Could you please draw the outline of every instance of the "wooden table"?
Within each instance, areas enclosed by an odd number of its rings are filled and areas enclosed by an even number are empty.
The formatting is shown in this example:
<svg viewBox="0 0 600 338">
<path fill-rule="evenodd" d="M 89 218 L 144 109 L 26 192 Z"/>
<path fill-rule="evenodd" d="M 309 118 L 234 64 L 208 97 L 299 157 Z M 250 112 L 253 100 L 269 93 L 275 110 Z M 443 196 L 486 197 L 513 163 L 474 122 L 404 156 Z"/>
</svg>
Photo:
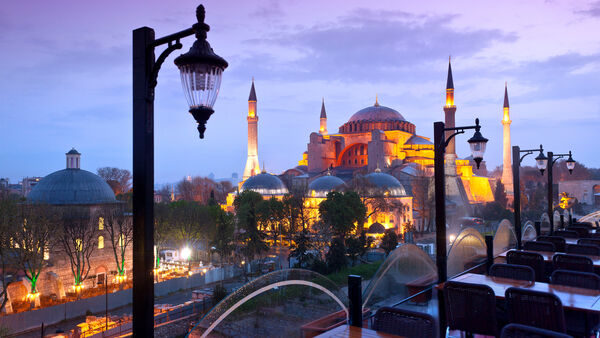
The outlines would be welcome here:
<svg viewBox="0 0 600 338">
<path fill-rule="evenodd" d="M 532 251 L 530 250 L 519 250 L 520 251 L 537 253 L 543 256 L 545 261 L 547 262 L 551 262 L 553 261 L 553 257 L 557 252 Z M 600 268 L 600 256 L 585 255 L 579 254 L 575 254 L 577 255 L 584 256 L 589 258 L 592 260 L 594 267 L 596 267 Z M 498 257 L 506 258 L 508 252 L 511 251 L 517 251 L 517 250 L 511 249 L 500 253 Z M 564 253 L 559 253 L 557 254 L 566 254 Z"/>
<path fill-rule="evenodd" d="M 400 336 L 384 333 L 379 332 L 365 328 L 361 328 L 353 326 L 347 325 L 343 325 L 323 333 L 316 337 L 327 337 L 338 338 L 347 337 L 358 338 L 362 337 L 367 338 L 387 338 L 400 337 Z"/>
<path fill-rule="evenodd" d="M 504 299 L 506 290 L 510 287 L 515 287 L 551 293 L 555 294 L 561 301 L 564 308 L 567 308 L 582 311 L 600 313 L 600 291 L 596 290 L 579 288 L 574 287 L 537 282 L 533 282 L 510 279 L 477 274 L 467 273 L 452 280 L 466 283 L 481 284 L 487 285 L 492 288 L 497 298 Z"/>
</svg>

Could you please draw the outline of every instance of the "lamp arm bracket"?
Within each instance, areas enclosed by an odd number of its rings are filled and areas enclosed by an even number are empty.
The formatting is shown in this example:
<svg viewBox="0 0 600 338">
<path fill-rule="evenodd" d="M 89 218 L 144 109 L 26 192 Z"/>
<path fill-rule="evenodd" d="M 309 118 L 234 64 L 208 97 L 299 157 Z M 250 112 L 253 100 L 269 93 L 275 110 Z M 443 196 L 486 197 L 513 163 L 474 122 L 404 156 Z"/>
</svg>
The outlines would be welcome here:
<svg viewBox="0 0 600 338">
<path fill-rule="evenodd" d="M 449 143 L 456 135 L 465 133 L 465 131 L 463 130 L 458 130 L 451 135 L 450 135 L 444 143 L 444 150 L 448 145 Z M 451 128 L 445 128 L 445 130 L 455 130 L 457 129 Z"/>
<path fill-rule="evenodd" d="M 552 165 L 554 165 L 559 159 L 569 156 L 569 154 L 554 154 L 553 157 Z"/>
<path fill-rule="evenodd" d="M 149 87 L 152 91 L 156 87 L 157 83 L 158 74 L 162 65 L 167 57 L 174 51 L 182 48 L 182 44 L 180 42 L 178 38 L 177 40 L 168 42 L 168 46 L 160 55 L 156 61 L 150 75 L 149 83 Z"/>
<path fill-rule="evenodd" d="M 527 155 L 533 154 L 533 150 L 524 150 L 519 152 L 524 152 L 526 153 L 522 156 L 520 158 L 519 165 Z"/>
</svg>

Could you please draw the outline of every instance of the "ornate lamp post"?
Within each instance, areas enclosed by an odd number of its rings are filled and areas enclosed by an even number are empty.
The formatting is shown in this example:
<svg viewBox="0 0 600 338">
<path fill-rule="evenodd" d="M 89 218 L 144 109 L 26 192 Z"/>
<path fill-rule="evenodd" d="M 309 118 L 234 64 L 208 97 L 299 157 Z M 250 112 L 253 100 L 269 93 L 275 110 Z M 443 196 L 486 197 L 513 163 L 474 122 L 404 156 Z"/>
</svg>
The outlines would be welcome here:
<svg viewBox="0 0 600 338">
<path fill-rule="evenodd" d="M 197 22 L 191 27 L 176 33 L 156 39 L 154 30 L 146 26 L 133 31 L 133 222 L 134 226 L 133 241 L 133 331 L 134 337 L 152 337 L 154 325 L 154 214 L 153 201 L 154 185 L 154 91 L 157 83 L 158 73 L 164 61 L 174 50 L 183 48 L 180 39 L 193 35 L 197 39 L 189 51 L 174 60 L 180 70 L 182 82 L 191 113 L 197 121 L 200 138 L 204 137 L 205 123 L 213 112 L 212 108 L 218 94 L 222 73 L 228 65 L 224 59 L 215 54 L 205 38 L 210 26 L 204 23 L 205 9 L 201 4 L 196 11 Z M 155 59 L 155 48 L 166 44 L 165 50 Z"/>
<path fill-rule="evenodd" d="M 522 231 L 521 220 L 520 191 L 520 164 L 526 156 L 532 154 L 536 151 L 539 151 L 539 155 L 535 158 L 537 167 L 542 175 L 546 169 L 548 161 L 548 158 L 543 153 L 543 148 L 541 144 L 539 149 L 520 150 L 520 146 L 512 146 L 513 153 L 512 156 L 513 164 L 513 183 L 514 199 L 513 203 L 514 211 L 514 224 L 517 241 L 517 249 L 521 249 L 522 245 L 521 235 Z M 522 157 L 520 153 L 524 153 Z"/>
<path fill-rule="evenodd" d="M 436 212 L 435 216 L 436 228 L 436 260 L 438 271 L 439 284 L 445 282 L 447 278 L 447 260 L 446 246 L 447 242 L 446 233 L 446 218 L 445 201 L 446 197 L 445 186 L 444 161 L 444 156 L 445 150 L 449 143 L 456 135 L 465 133 L 465 130 L 474 129 L 475 131 L 474 135 L 468 140 L 473 157 L 478 169 L 482 160 L 488 139 L 484 138 L 480 132 L 479 119 L 476 119 L 474 126 L 446 128 L 444 122 L 434 122 L 434 169 L 435 191 L 435 208 Z M 444 136 L 446 131 L 455 132 L 446 139 Z"/>
<path fill-rule="evenodd" d="M 553 166 L 556 161 L 561 158 L 568 157 L 566 161 L 566 165 L 568 170 L 571 175 L 575 167 L 575 161 L 573 160 L 571 151 L 567 154 L 555 154 L 549 151 L 548 154 L 548 170 L 547 174 L 548 178 L 547 187 L 548 194 L 547 195 L 547 210 L 549 219 L 553 220 L 553 210 L 554 212 L 553 203 Z M 552 235 L 554 231 L 554 224 L 551 220 L 550 233 Z"/>
</svg>

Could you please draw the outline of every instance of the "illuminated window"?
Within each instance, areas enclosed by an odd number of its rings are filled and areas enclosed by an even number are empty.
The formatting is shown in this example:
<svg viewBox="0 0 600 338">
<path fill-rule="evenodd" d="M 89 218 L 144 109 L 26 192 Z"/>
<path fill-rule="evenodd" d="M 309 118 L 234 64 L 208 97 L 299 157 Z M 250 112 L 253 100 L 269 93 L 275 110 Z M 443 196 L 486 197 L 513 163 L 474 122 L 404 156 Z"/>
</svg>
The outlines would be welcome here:
<svg viewBox="0 0 600 338">
<path fill-rule="evenodd" d="M 123 247 L 124 243 L 124 239 L 122 233 L 119 237 L 118 244 L 121 247 Z"/>
<path fill-rule="evenodd" d="M 47 245 L 44 249 L 44 254 L 43 259 L 45 260 L 49 260 L 50 258 L 50 253 L 49 248 Z"/>
<path fill-rule="evenodd" d="M 104 230 L 104 219 L 103 217 L 99 217 L 98 230 Z"/>
<path fill-rule="evenodd" d="M 75 242 L 76 246 L 76 250 L 81 251 L 82 251 L 82 240 L 80 239 L 76 239 Z"/>
<path fill-rule="evenodd" d="M 103 249 L 104 247 L 104 238 L 103 236 L 99 236 L 98 239 L 98 249 Z"/>
</svg>

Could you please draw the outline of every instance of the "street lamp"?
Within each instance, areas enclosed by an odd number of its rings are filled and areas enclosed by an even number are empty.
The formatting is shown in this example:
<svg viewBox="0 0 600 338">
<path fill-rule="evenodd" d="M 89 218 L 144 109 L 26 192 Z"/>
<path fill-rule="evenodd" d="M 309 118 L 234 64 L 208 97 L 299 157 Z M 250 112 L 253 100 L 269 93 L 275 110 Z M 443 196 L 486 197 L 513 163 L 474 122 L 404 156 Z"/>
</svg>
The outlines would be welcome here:
<svg viewBox="0 0 600 338">
<path fill-rule="evenodd" d="M 555 154 L 549 151 L 548 154 L 548 171 L 547 192 L 548 190 L 547 199 L 547 210 L 550 221 L 551 219 L 550 230 L 550 235 L 552 235 L 554 231 L 553 216 L 554 209 L 553 204 L 553 166 L 558 159 L 568 157 L 566 161 L 566 165 L 568 170 L 571 175 L 575 167 L 575 162 L 572 157 L 572 153 L 570 150 L 568 154 Z"/>
<path fill-rule="evenodd" d="M 481 161 L 482 161 L 488 139 L 484 138 L 480 132 L 479 118 L 476 118 L 474 126 L 446 128 L 444 122 L 434 122 L 434 168 L 435 190 L 435 208 L 436 212 L 435 216 L 436 224 L 436 261 L 438 269 L 438 274 L 439 282 L 442 283 L 446 281 L 447 277 L 446 245 L 448 240 L 446 236 L 446 217 L 445 202 L 446 196 L 445 189 L 444 158 L 445 150 L 449 143 L 456 135 L 465 133 L 465 130 L 474 129 L 475 131 L 474 135 L 468 140 L 474 160 L 478 169 Z M 444 137 L 447 130 L 455 132 L 447 138 Z"/>
<path fill-rule="evenodd" d="M 181 74 L 182 83 L 191 113 L 197 121 L 200 138 L 204 137 L 205 123 L 213 112 L 212 108 L 218 94 L 223 70 L 227 67 L 227 62 L 214 53 L 206 39 L 206 34 L 210 27 L 204 23 L 205 9 L 201 4 L 196 11 L 197 22 L 191 27 L 176 33 L 156 39 L 154 29 L 147 27 L 142 27 L 133 31 L 133 222 L 134 226 L 133 239 L 133 337 L 152 337 L 154 329 L 154 214 L 153 196 L 154 190 L 154 94 L 159 71 L 166 58 L 174 51 L 182 48 L 181 39 L 193 35 L 197 39 L 188 53 L 182 55 L 175 60 Z M 155 48 L 166 44 L 164 51 L 155 60 Z"/>
<path fill-rule="evenodd" d="M 514 215 L 514 226 L 517 239 L 517 249 L 521 249 L 521 244 L 522 240 L 521 238 L 522 228 L 521 224 L 520 195 L 520 164 L 526 156 L 532 154 L 537 151 L 539 151 L 539 155 L 535 158 L 537 167 L 542 176 L 547 167 L 548 159 L 543 153 L 543 147 L 540 143 L 539 149 L 520 150 L 520 146 L 513 146 L 512 160 L 513 172 L 513 187 L 514 197 L 513 201 Z M 522 157 L 520 153 L 524 153 Z"/>
</svg>

